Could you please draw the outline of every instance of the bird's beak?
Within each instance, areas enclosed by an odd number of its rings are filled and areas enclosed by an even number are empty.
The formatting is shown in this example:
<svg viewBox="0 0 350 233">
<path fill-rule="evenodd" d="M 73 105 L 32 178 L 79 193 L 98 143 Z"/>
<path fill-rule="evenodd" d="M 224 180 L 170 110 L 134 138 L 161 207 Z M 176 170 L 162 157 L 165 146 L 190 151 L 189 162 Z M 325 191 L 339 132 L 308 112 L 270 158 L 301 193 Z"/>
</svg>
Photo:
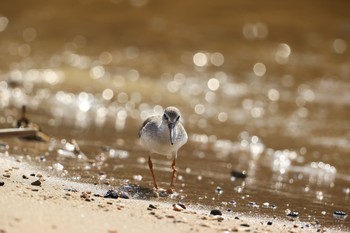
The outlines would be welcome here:
<svg viewBox="0 0 350 233">
<path fill-rule="evenodd" d="M 172 146 L 174 142 L 174 131 L 175 123 L 170 123 L 168 124 L 170 135 L 170 142 Z"/>
</svg>

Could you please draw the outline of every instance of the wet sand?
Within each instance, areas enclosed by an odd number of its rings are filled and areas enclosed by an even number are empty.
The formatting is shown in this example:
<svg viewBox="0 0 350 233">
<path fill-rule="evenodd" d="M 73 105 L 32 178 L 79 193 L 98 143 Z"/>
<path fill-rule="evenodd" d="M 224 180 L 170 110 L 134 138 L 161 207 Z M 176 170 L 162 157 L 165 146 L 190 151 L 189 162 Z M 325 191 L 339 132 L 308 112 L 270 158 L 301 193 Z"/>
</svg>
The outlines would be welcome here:
<svg viewBox="0 0 350 233">
<path fill-rule="evenodd" d="M 0 190 L 0 232 L 111 232 L 213 232 L 318 232 L 326 230 L 328 232 L 342 232 L 335 229 L 326 229 L 314 223 L 301 222 L 297 220 L 285 221 L 272 218 L 251 217 L 237 213 L 225 213 L 221 216 L 210 215 L 210 209 L 200 209 L 185 205 L 186 209 L 175 209 L 170 198 L 168 203 L 160 202 L 156 198 L 149 200 L 126 199 L 122 198 L 115 199 L 103 197 L 107 191 L 104 187 L 88 184 L 77 183 L 61 179 L 50 175 L 12 157 L 0 154 L 0 162 L 1 183 Z M 34 182 L 40 180 L 40 186 L 36 186 Z"/>
</svg>

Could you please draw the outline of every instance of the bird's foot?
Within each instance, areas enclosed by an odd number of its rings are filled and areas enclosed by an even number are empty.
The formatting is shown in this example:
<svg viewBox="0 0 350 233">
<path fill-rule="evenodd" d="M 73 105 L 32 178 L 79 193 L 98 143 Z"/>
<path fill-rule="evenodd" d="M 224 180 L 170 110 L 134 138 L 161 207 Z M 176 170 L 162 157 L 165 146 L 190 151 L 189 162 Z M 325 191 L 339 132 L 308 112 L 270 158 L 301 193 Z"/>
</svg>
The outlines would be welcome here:
<svg viewBox="0 0 350 233">
<path fill-rule="evenodd" d="M 175 189 L 172 187 L 170 188 L 169 188 L 165 191 L 167 191 L 167 194 L 174 194 L 175 193 Z"/>
<path fill-rule="evenodd" d="M 154 186 L 153 191 L 158 192 L 165 192 L 166 190 L 165 189 L 158 186 L 156 187 L 155 188 Z"/>
</svg>

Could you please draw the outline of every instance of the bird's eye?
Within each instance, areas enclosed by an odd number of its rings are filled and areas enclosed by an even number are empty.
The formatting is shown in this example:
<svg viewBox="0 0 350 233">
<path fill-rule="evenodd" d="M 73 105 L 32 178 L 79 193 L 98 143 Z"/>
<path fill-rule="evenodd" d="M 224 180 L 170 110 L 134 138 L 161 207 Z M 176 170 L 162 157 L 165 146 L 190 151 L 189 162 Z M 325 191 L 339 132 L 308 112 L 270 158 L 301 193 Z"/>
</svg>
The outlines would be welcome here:
<svg viewBox="0 0 350 233">
<path fill-rule="evenodd" d="M 180 117 L 181 116 L 177 116 L 176 121 L 179 121 Z"/>
<path fill-rule="evenodd" d="M 168 118 L 166 114 L 164 114 L 163 117 L 165 120 L 168 120 Z"/>
</svg>

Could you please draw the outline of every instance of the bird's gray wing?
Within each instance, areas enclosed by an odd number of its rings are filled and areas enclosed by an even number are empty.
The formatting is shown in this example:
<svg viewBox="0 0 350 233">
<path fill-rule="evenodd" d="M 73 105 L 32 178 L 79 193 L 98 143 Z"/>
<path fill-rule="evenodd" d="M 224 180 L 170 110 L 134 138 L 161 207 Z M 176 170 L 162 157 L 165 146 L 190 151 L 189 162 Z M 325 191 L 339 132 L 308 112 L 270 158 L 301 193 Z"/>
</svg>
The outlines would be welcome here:
<svg viewBox="0 0 350 233">
<path fill-rule="evenodd" d="M 141 132 L 144 127 L 152 120 L 152 117 L 150 117 L 146 119 L 143 123 L 141 127 L 141 129 L 140 127 L 138 134 L 140 138 L 141 136 Z"/>
</svg>

